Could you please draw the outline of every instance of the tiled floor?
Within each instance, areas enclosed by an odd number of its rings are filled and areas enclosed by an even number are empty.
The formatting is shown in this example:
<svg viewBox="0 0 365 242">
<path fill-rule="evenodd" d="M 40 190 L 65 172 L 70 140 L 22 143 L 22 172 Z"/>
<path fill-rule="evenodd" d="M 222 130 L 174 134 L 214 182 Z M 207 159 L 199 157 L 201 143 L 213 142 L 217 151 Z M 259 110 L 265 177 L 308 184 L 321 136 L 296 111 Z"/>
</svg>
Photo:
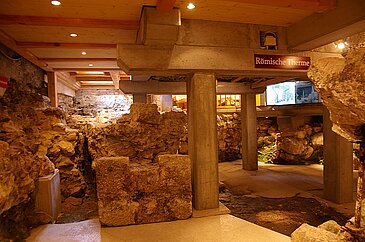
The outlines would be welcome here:
<svg viewBox="0 0 365 242">
<path fill-rule="evenodd" d="M 100 227 L 98 220 L 90 220 L 82 222 L 69 224 L 52 224 L 39 227 L 33 230 L 31 235 L 27 241 L 32 242 L 87 242 L 149 242 L 241 242 L 239 241 L 248 242 L 289 242 L 290 238 L 286 236 L 243 220 L 230 215 L 215 216 L 200 218 L 193 218 L 185 220 L 170 222 L 120 227 Z"/>
</svg>

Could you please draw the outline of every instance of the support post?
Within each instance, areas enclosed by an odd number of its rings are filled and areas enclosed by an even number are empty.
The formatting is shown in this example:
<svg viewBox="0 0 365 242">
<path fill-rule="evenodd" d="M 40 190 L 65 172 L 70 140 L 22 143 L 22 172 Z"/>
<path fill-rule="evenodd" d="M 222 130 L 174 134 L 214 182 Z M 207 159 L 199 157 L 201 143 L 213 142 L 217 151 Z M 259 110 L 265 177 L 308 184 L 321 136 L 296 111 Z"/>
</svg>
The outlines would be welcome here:
<svg viewBox="0 0 365 242">
<path fill-rule="evenodd" d="M 256 100 L 255 93 L 246 93 L 241 95 L 241 112 L 242 134 L 242 168 L 245 170 L 258 170 L 257 144 L 257 132 L 256 109 Z"/>
<path fill-rule="evenodd" d="M 55 72 L 47 72 L 48 88 L 48 97 L 50 98 L 51 102 L 51 106 L 53 107 L 57 107 L 58 105 L 58 98 L 57 93 L 58 95 L 57 86 L 57 77 Z"/>
<path fill-rule="evenodd" d="M 133 94 L 133 103 L 147 103 L 147 95 L 145 94 Z"/>
<path fill-rule="evenodd" d="M 216 82 L 214 74 L 195 73 L 191 79 L 187 81 L 188 99 L 188 119 L 189 151 L 189 155 L 192 162 L 193 200 L 193 205 L 195 209 L 200 210 L 219 208 L 218 165 L 217 140 L 216 103 Z"/>
<path fill-rule="evenodd" d="M 324 108 L 323 120 L 324 142 L 324 167 L 323 171 L 324 187 L 324 195 L 325 199 L 338 203 L 345 203 L 353 201 L 353 148 L 352 143 L 332 131 L 332 123 L 330 119 L 330 115 L 328 109 Z"/>
</svg>

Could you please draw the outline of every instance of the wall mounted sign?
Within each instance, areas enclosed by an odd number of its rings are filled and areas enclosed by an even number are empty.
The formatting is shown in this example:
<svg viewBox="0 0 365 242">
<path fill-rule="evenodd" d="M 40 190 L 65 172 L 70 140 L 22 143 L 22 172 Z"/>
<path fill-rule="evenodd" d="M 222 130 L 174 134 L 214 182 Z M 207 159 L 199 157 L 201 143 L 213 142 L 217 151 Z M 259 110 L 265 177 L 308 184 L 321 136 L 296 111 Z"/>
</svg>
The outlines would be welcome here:
<svg viewBox="0 0 365 242">
<path fill-rule="evenodd" d="M 277 33 L 275 32 L 264 31 L 260 31 L 260 48 L 270 50 L 277 50 Z"/>
<path fill-rule="evenodd" d="M 308 70 L 310 66 L 311 62 L 311 61 L 310 57 L 299 56 L 279 55 L 254 54 L 254 68 L 277 69 L 299 70 Z"/>
</svg>

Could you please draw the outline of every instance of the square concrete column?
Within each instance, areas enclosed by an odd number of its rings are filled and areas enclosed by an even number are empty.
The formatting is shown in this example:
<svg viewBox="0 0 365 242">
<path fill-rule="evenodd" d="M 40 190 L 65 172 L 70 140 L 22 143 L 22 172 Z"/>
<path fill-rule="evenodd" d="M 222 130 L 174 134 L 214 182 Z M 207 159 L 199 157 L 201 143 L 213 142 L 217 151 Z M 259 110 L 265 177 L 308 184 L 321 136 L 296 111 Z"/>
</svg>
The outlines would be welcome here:
<svg viewBox="0 0 365 242">
<path fill-rule="evenodd" d="M 258 170 L 257 144 L 257 131 L 256 108 L 256 97 L 255 93 L 247 93 L 241 95 L 241 112 L 242 134 L 242 168 L 246 170 Z"/>
<path fill-rule="evenodd" d="M 219 207 L 218 165 L 217 140 L 216 94 L 216 80 L 214 74 L 208 74 L 196 73 L 191 79 L 187 81 L 188 107 L 188 133 L 189 155 L 192 162 L 193 201 L 193 205 L 195 209 L 200 210 L 210 209 Z"/>
<path fill-rule="evenodd" d="M 58 98 L 57 81 L 57 77 L 55 72 L 47 72 L 48 90 L 48 97 L 50 98 L 51 102 L 51 106 L 53 107 L 57 107 L 58 105 Z"/>
<path fill-rule="evenodd" d="M 147 94 L 133 94 L 133 103 L 147 103 Z"/>
<path fill-rule="evenodd" d="M 329 116 L 329 112 L 327 108 L 324 108 L 323 122 L 324 142 L 324 168 L 323 172 L 324 192 L 324 197 L 328 200 L 338 203 L 345 203 L 353 201 L 353 144 L 332 131 L 332 123 Z"/>
</svg>

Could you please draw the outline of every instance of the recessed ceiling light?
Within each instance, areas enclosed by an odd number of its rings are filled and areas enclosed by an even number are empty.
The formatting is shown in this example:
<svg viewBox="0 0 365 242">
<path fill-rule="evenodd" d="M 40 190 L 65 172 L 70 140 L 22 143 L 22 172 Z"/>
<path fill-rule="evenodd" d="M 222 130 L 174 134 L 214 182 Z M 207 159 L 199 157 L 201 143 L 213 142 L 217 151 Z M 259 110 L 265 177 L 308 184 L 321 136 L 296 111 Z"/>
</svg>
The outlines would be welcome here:
<svg viewBox="0 0 365 242">
<path fill-rule="evenodd" d="M 344 49 L 345 47 L 345 43 L 341 42 L 337 44 L 337 48 L 340 49 Z"/>
<path fill-rule="evenodd" d="M 196 7 L 193 3 L 189 3 L 187 6 L 187 8 L 191 10 L 195 8 Z"/>
<path fill-rule="evenodd" d="M 52 0 L 51 3 L 52 5 L 57 6 L 61 5 L 61 2 L 56 0 Z"/>
<path fill-rule="evenodd" d="M 90 67 L 93 67 L 93 64 L 91 63 L 87 65 Z"/>
<path fill-rule="evenodd" d="M 84 51 L 81 52 L 82 55 L 86 55 L 88 53 Z"/>
<path fill-rule="evenodd" d="M 76 37 L 79 36 L 75 33 L 70 33 L 69 36 L 72 37 Z"/>
</svg>

